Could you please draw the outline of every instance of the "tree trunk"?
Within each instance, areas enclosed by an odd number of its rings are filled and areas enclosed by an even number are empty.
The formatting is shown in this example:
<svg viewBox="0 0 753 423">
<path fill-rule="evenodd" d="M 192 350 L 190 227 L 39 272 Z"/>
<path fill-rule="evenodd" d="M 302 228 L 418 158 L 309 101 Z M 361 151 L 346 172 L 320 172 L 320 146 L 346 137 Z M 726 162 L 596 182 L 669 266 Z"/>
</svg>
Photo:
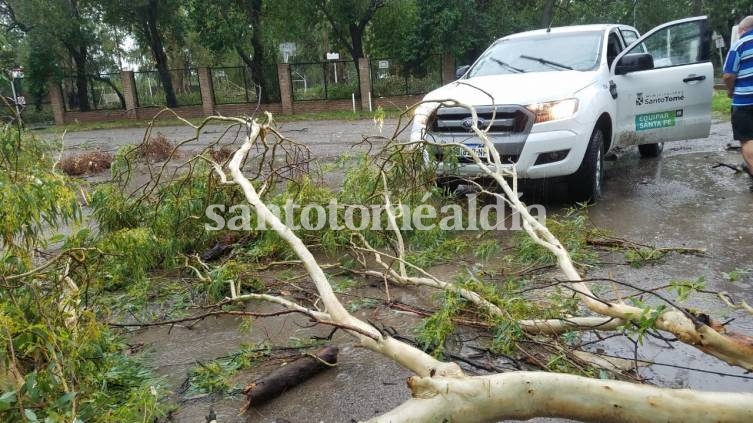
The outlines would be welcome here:
<svg viewBox="0 0 753 423">
<path fill-rule="evenodd" d="M 541 24 L 542 28 L 549 28 L 552 23 L 554 16 L 554 9 L 556 0 L 545 0 L 544 7 Z"/>
<path fill-rule="evenodd" d="M 145 22 L 146 29 L 145 34 L 148 38 L 151 50 L 156 63 L 156 67 L 164 90 L 166 103 L 168 107 L 177 107 L 177 100 L 172 82 L 172 79 L 168 67 L 168 60 L 164 50 L 164 45 L 161 34 L 157 26 L 157 9 L 158 5 L 157 0 L 149 0 Z"/>
<path fill-rule="evenodd" d="M 694 0 L 693 3 L 693 15 L 696 16 L 702 15 L 703 5 L 703 1 L 701 0 Z"/>
<path fill-rule="evenodd" d="M 253 32 L 251 42 L 253 50 L 253 59 L 250 66 L 251 75 L 251 79 L 255 86 L 257 98 L 260 103 L 265 101 L 267 97 L 266 90 L 265 66 L 266 62 L 266 57 L 263 46 L 261 26 L 262 0 L 246 0 L 247 12 L 249 23 L 252 27 Z"/>
<path fill-rule="evenodd" d="M 122 108 L 126 110 L 126 103 L 125 98 L 123 94 L 117 87 L 109 78 L 105 78 L 98 75 L 97 76 L 93 76 L 93 78 L 99 81 L 106 83 L 108 86 L 112 88 L 118 97 Z"/>
<path fill-rule="evenodd" d="M 86 70 L 87 54 L 85 49 L 77 50 L 71 48 L 70 52 L 75 64 L 76 70 L 76 100 L 80 111 L 89 111 L 91 108 L 88 96 L 88 80 Z"/>
<path fill-rule="evenodd" d="M 450 378 L 409 378 L 408 383 L 413 398 L 387 413 L 369 420 L 368 423 L 461 421 L 466 422 L 495 422 L 503 420 L 527 420 L 537 417 L 562 417 L 587 422 L 645 422 L 649 421 L 674 422 L 753 422 L 753 407 L 749 393 L 699 392 L 686 389 L 671 389 L 611 380 L 600 380 L 565 374 L 541 372 L 511 372 L 487 376 Z"/>
<path fill-rule="evenodd" d="M 249 385 L 244 390 L 248 400 L 246 409 L 263 404 L 321 372 L 334 366 L 337 362 L 338 347 L 334 346 L 329 346 L 313 354 L 306 355 L 284 366 L 280 367 Z"/>
</svg>

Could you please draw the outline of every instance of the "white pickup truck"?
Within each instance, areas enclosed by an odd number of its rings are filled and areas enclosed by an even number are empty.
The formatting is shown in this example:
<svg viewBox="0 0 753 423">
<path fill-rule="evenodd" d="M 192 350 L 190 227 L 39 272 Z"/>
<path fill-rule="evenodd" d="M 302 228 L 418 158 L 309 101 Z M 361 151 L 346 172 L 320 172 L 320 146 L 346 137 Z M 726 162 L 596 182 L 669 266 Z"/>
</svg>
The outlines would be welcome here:
<svg viewBox="0 0 753 423">
<path fill-rule="evenodd" d="M 472 65 L 458 69 L 458 80 L 429 93 L 415 112 L 411 141 L 424 139 L 436 143 L 464 143 L 484 156 L 479 139 L 472 132 L 473 121 L 467 108 L 439 106 L 439 100 L 454 99 L 474 107 L 478 115 L 477 126 L 486 131 L 506 166 L 515 166 L 518 177 L 532 179 L 566 177 L 571 199 L 578 201 L 597 200 L 602 192 L 604 155 L 617 147 L 637 145 L 643 157 L 661 154 L 664 142 L 707 137 L 710 129 L 713 86 L 713 68 L 710 62 L 711 37 L 706 17 L 696 17 L 665 23 L 641 37 L 636 29 L 625 25 L 584 25 L 537 30 L 511 35 L 497 40 Z M 437 171 L 441 177 L 482 178 L 481 169 L 455 149 L 430 148 L 429 160 L 437 161 Z"/>
</svg>

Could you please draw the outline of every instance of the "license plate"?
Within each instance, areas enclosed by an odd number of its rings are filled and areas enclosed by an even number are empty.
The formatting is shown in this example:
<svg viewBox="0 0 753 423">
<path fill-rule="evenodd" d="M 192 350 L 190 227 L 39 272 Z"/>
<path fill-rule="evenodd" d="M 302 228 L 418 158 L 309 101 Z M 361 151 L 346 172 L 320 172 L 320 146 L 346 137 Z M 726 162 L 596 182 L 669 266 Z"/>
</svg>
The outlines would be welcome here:
<svg viewBox="0 0 753 423">
<path fill-rule="evenodd" d="M 487 153 L 483 146 L 478 144 L 465 144 L 468 148 L 472 150 L 480 159 L 487 159 Z M 460 148 L 460 156 L 466 158 L 473 158 L 470 152 L 464 148 Z"/>
</svg>

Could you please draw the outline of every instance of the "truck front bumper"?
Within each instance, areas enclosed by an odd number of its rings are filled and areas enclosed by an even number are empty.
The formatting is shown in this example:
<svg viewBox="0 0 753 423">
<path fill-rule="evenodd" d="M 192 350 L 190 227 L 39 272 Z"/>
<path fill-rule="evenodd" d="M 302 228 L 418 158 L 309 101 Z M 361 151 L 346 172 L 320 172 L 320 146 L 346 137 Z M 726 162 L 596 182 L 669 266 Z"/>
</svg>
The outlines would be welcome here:
<svg viewBox="0 0 753 423">
<path fill-rule="evenodd" d="M 514 166 L 518 177 L 526 179 L 537 179 L 571 175 L 576 172 L 581 163 L 588 145 L 590 134 L 576 132 L 569 130 L 556 130 L 543 132 L 533 132 L 528 135 L 525 141 L 516 146 L 502 145 L 491 138 L 501 155 L 519 153 L 514 164 L 502 164 L 503 168 L 510 169 Z M 437 173 L 441 176 L 456 176 L 466 178 L 482 177 L 486 175 L 480 167 L 474 163 L 462 162 L 458 163 L 450 163 L 438 162 L 437 167 Z M 496 166 L 489 164 L 490 169 L 494 170 Z M 464 143 L 471 144 L 472 140 Z M 559 159 L 560 155 L 565 157 Z M 476 139 L 476 144 L 480 141 Z"/>
</svg>

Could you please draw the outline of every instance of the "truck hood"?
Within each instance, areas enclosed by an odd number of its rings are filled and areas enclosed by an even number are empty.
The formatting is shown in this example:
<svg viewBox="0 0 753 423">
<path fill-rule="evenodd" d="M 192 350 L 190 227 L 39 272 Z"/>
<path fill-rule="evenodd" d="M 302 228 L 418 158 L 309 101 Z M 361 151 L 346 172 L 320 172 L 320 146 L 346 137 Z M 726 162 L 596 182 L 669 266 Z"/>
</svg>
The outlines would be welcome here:
<svg viewBox="0 0 753 423">
<path fill-rule="evenodd" d="M 457 81 L 439 88 L 427 94 L 423 100 L 432 101 L 452 99 L 471 105 L 507 104 L 527 105 L 540 102 L 560 100 L 573 97 L 575 93 L 594 83 L 596 79 L 596 72 L 568 71 L 554 71 L 550 72 L 539 72 L 483 76 Z M 486 94 L 482 91 L 492 95 L 494 101 Z"/>
</svg>

